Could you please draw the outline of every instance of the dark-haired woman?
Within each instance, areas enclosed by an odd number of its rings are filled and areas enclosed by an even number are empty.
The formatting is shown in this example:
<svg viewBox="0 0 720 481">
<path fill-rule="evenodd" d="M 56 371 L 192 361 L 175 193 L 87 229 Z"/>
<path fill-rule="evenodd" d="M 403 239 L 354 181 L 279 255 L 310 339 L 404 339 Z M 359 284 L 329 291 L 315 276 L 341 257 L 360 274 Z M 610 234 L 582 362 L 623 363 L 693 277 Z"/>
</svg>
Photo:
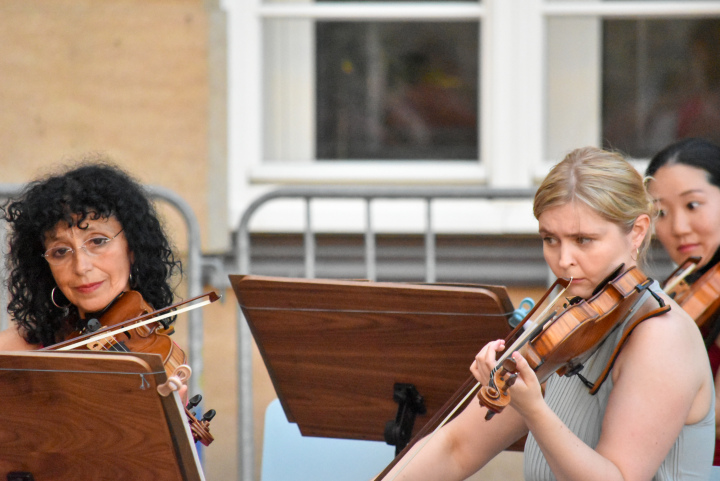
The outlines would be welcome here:
<svg viewBox="0 0 720 481">
<path fill-rule="evenodd" d="M 172 305 L 174 295 L 170 283 L 173 275 L 181 273 L 181 264 L 175 257 L 153 207 L 144 189 L 124 171 L 104 161 L 94 161 L 28 184 L 20 196 L 5 205 L 1 214 L 10 226 L 8 267 L 10 300 L 8 309 L 13 319 L 13 326 L 0 333 L 0 350 L 30 350 L 52 345 L 63 340 L 72 332 L 85 329 L 86 320 L 99 315 L 122 293 L 131 289 L 139 292 L 147 303 L 156 309 Z"/>
<path fill-rule="evenodd" d="M 703 139 L 692 138 L 677 142 L 665 148 L 653 157 L 646 171 L 648 191 L 654 199 L 657 213 L 655 233 L 673 261 L 679 265 L 692 256 L 702 257 L 696 270 L 684 279 L 690 284 L 704 282 L 707 277 L 714 274 L 710 271 L 720 260 L 720 147 Z M 716 384 L 716 396 L 720 391 L 720 312 L 716 312 L 701 328 Z M 720 443 L 716 441 L 714 465 L 720 467 Z M 718 432 L 719 406 L 716 400 L 716 437 Z"/>
</svg>

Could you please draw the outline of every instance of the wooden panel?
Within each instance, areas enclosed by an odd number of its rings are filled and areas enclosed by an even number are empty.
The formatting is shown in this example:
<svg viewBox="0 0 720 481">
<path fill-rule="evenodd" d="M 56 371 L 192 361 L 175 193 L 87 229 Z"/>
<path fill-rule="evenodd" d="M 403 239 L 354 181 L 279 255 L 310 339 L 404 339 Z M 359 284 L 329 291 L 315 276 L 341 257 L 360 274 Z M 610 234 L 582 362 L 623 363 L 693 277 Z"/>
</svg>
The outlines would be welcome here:
<svg viewBox="0 0 720 481">
<path fill-rule="evenodd" d="M 26 353 L 0 354 L 0 387 L 5 415 L 0 430 L 0 479 L 6 479 L 8 472 L 29 472 L 35 479 L 70 480 L 86 479 L 141 480 L 203 480 L 186 427 L 187 422 L 174 395 L 165 399 L 157 393 L 156 386 L 167 378 L 158 355 L 30 352 Z"/>
<path fill-rule="evenodd" d="M 514 310 L 504 288 L 496 286 L 434 285 L 325 280 L 317 280 L 231 275 L 230 280 L 288 419 L 298 424 L 303 435 L 357 439 L 384 440 L 385 422 L 396 418 L 397 404 L 392 398 L 394 382 L 413 383 L 425 400 L 428 412 L 416 420 L 414 432 L 418 431 L 470 376 L 468 368 L 478 350 L 488 341 L 505 337 L 510 331 L 505 314 Z"/>
</svg>

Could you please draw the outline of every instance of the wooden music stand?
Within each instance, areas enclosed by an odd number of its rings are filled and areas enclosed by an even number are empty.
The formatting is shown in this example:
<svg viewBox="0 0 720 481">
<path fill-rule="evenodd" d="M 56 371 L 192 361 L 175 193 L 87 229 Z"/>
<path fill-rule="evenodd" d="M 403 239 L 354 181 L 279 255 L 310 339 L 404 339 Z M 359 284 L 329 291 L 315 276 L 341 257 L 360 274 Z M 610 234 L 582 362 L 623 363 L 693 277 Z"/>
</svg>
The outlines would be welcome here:
<svg viewBox="0 0 720 481">
<path fill-rule="evenodd" d="M 363 281 L 315 280 L 244 275 L 230 275 L 231 283 L 288 420 L 297 423 L 302 435 L 383 441 L 386 423 L 395 419 L 399 405 L 393 398 L 395 383 L 412 384 L 424 400 L 426 414 L 418 417 L 412 429 L 414 435 L 470 376 L 469 367 L 480 348 L 489 341 L 506 337 L 510 330 L 508 322 L 513 306 L 504 287 L 496 286 L 391 283 Z"/>
<path fill-rule="evenodd" d="M 0 426 L 0 481 L 65 480 L 161 480 L 204 481 L 203 475 L 183 408 L 176 392 L 166 398 L 157 393 L 157 386 L 168 379 L 158 354 L 113 354 L 71 351 L 63 352 L 31 352 L 0 353 L 0 389 L 5 416 Z"/>
</svg>

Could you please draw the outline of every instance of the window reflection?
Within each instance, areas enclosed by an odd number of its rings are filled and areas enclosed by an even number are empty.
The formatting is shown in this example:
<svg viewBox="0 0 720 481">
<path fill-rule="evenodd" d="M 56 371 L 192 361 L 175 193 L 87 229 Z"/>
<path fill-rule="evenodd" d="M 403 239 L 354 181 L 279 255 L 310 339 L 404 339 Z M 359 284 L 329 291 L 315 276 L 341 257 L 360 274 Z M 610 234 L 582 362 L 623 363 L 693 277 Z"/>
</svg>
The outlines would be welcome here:
<svg viewBox="0 0 720 481">
<path fill-rule="evenodd" d="M 437 159 L 478 160 L 478 50 L 479 28 L 476 22 L 401 22 L 350 23 L 346 22 L 318 22 L 316 29 L 317 61 L 317 118 L 316 155 L 318 159 Z"/>
<path fill-rule="evenodd" d="M 696 136 L 720 142 L 720 19 L 696 20 L 605 20 L 603 26 L 603 138 L 604 146 L 618 149 L 636 158 L 645 158 L 677 139 Z"/>
</svg>

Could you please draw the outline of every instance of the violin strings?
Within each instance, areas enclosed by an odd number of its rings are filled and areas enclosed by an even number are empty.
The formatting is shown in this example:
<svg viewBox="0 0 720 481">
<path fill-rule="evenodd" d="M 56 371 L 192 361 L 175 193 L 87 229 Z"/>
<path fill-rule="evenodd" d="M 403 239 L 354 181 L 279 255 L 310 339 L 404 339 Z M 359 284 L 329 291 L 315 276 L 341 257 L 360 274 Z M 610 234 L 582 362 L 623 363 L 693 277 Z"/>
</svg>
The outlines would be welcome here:
<svg viewBox="0 0 720 481">
<path fill-rule="evenodd" d="M 557 311 L 547 316 L 549 310 L 554 307 L 565 293 L 572 281 L 572 277 L 569 283 L 559 292 L 551 302 L 547 304 L 541 313 L 537 318 L 544 319 L 539 323 L 529 320 L 527 322 L 528 324 L 522 334 L 504 353 L 497 361 L 490 373 L 489 386 L 498 389 L 494 381 L 494 376 L 505 360 L 516 351 L 520 349 L 536 332 L 538 328 L 548 323 L 555 315 Z"/>
<path fill-rule="evenodd" d="M 108 352 L 124 352 L 129 353 L 130 351 L 120 342 L 113 342 L 115 338 L 109 337 L 105 337 L 100 343 L 100 350 Z"/>
</svg>

